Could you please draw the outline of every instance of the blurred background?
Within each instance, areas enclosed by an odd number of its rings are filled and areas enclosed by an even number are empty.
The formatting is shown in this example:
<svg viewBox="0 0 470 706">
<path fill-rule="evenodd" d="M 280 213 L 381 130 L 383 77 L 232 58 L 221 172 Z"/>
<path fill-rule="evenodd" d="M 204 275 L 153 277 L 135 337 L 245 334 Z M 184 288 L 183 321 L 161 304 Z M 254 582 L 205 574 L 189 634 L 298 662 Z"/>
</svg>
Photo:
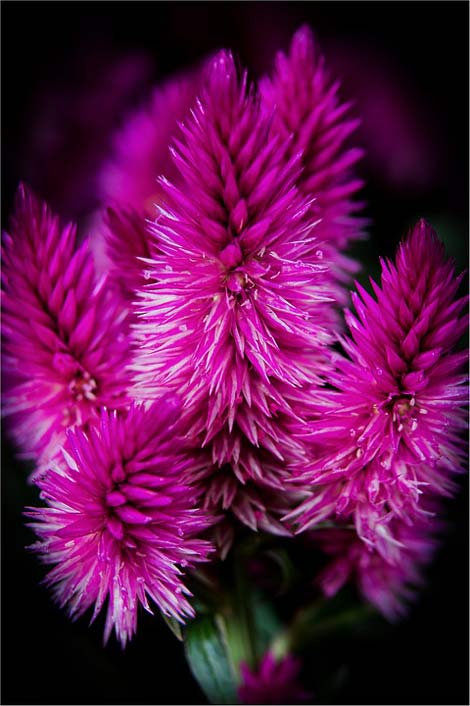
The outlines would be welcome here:
<svg viewBox="0 0 470 706">
<path fill-rule="evenodd" d="M 18 181 L 25 180 L 65 218 L 77 219 L 84 232 L 100 205 L 96 179 L 111 150 L 113 136 L 131 111 L 142 103 L 157 83 L 194 65 L 222 46 L 234 50 L 255 80 L 270 69 L 276 49 L 287 49 L 292 34 L 303 22 L 312 26 L 330 68 L 341 80 L 343 99 L 354 101 L 354 111 L 363 121 L 355 141 L 367 151 L 359 170 L 366 184 L 363 193 L 371 223 L 368 241 L 355 246 L 354 255 L 364 263 L 363 280 L 378 273 L 378 255 L 392 255 L 402 234 L 422 215 L 432 223 L 461 270 L 468 267 L 468 2 L 462 2 L 16 2 L 2 2 L 2 227 L 6 227 Z M 124 654 L 112 639 L 105 649 L 101 648 L 102 622 L 88 628 L 85 618 L 74 625 L 53 605 L 46 589 L 39 584 L 46 570 L 24 549 L 34 538 L 23 523 L 22 508 L 37 501 L 36 491 L 26 484 L 29 468 L 16 460 L 7 440 L 2 445 L 2 702 L 9 704 L 206 704 L 185 663 L 182 648 L 160 619 L 141 614 L 138 634 Z M 392 628 L 384 625 L 382 633 L 341 640 L 332 651 L 311 658 L 323 670 L 325 659 L 334 659 L 347 678 L 337 692 L 335 703 L 468 704 L 468 482 L 463 478 L 461 494 L 448 505 L 450 524 L 441 549 L 428 574 L 428 586 L 407 620 Z M 315 667 L 310 677 L 315 690 Z"/>
</svg>

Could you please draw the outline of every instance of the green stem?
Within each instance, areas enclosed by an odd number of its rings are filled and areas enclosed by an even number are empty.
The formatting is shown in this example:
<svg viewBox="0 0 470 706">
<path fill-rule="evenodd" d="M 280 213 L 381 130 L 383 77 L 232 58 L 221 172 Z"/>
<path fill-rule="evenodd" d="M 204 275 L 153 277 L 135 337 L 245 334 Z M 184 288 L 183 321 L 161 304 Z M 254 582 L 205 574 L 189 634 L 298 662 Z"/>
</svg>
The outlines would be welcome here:
<svg viewBox="0 0 470 706">
<path fill-rule="evenodd" d="M 233 578 L 233 588 L 227 595 L 225 606 L 223 611 L 217 615 L 216 621 L 229 658 L 229 661 L 237 682 L 240 680 L 240 662 L 246 662 L 251 668 L 256 665 L 256 652 L 253 632 L 254 622 L 250 603 L 247 599 L 249 588 L 245 568 L 245 551 L 239 550 L 234 557 Z"/>
<path fill-rule="evenodd" d="M 256 657 L 252 634 L 253 622 L 250 605 L 246 598 L 248 594 L 247 580 L 242 553 L 238 552 L 235 558 L 234 575 L 234 589 L 229 595 L 227 608 L 223 615 L 218 615 L 218 624 L 225 642 L 235 674 L 238 680 L 240 675 L 240 662 L 247 662 L 251 667 L 255 665 Z"/>
</svg>

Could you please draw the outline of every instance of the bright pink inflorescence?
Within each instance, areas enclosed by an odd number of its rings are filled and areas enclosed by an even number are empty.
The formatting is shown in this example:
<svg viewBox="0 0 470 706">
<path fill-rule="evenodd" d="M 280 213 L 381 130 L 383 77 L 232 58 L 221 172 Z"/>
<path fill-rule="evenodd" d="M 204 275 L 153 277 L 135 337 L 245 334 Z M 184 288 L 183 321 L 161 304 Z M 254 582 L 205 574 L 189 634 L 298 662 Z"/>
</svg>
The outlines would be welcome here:
<svg viewBox="0 0 470 706">
<path fill-rule="evenodd" d="M 160 180 L 167 199 L 152 230 L 161 255 L 148 262 L 148 270 L 155 283 L 142 290 L 136 334 L 136 395 L 144 398 L 169 387 L 183 394 L 189 436 L 208 451 L 209 466 L 201 480 L 208 504 L 231 508 L 243 522 L 255 529 L 262 525 L 281 531 L 280 523 L 268 520 L 264 507 L 250 496 L 250 488 L 283 490 L 292 465 L 306 462 L 305 449 L 292 430 L 302 423 L 302 407 L 309 404 L 308 390 L 319 382 L 331 356 L 327 347 L 331 337 L 323 323 L 331 304 L 321 251 L 316 248 L 315 226 L 304 219 L 309 204 L 295 186 L 301 170 L 298 155 L 288 159 L 286 140 L 281 139 L 263 113 L 252 89 L 247 86 L 246 73 L 239 79 L 232 55 L 222 51 L 209 66 L 200 98 L 182 128 L 183 140 L 175 140 L 174 158 L 182 176 L 179 188 L 165 179 Z"/>
<path fill-rule="evenodd" d="M 98 219 L 93 244 L 96 252 L 105 257 L 103 267 L 108 269 L 119 290 L 131 301 L 134 297 L 134 292 L 146 283 L 145 268 L 141 259 L 152 257 L 153 245 L 146 220 L 155 214 L 155 206 L 162 199 L 162 190 L 157 178 L 162 173 L 177 177 L 177 171 L 171 159 L 169 144 L 177 128 L 178 121 L 184 118 L 194 101 L 200 80 L 200 70 L 189 73 L 178 76 L 155 88 L 147 101 L 127 118 L 123 126 L 114 137 L 112 154 L 102 168 L 98 179 L 101 202 L 108 208 Z"/>
<path fill-rule="evenodd" d="M 20 450 L 38 464 L 37 482 L 48 506 L 28 511 L 40 540 L 34 547 L 53 568 L 47 577 L 60 603 L 76 618 L 94 605 L 93 619 L 108 600 L 105 638 L 114 630 L 123 646 L 135 632 L 138 604 L 150 611 L 149 598 L 167 615 L 180 620 L 193 614 L 183 571 L 209 558 L 211 545 L 196 537 L 209 526 L 222 558 L 229 551 L 239 521 L 254 530 L 284 535 L 311 530 L 330 561 L 317 580 L 328 597 L 348 580 L 355 580 L 365 598 L 391 619 L 401 615 L 435 547 L 435 498 L 453 493 L 452 475 L 463 467 L 462 431 L 466 398 L 465 354 L 453 351 L 466 326 L 458 278 L 431 228 L 421 220 L 400 247 L 395 262 L 383 261 L 381 287 L 372 282 L 375 299 L 359 285 L 353 301 L 357 314 L 345 311 L 350 336 L 339 336 L 338 302 L 344 302 L 344 284 L 358 266 L 344 253 L 365 225 L 356 196 L 361 184 L 353 171 L 362 151 L 348 145 L 356 126 L 306 27 L 295 34 L 288 55 L 278 54 L 273 77 L 262 79 L 258 94 L 226 50 L 217 54 L 204 68 L 158 88 L 147 106 L 133 114 L 117 137 L 113 154 L 100 172 L 101 195 L 109 208 L 99 219 L 101 232 L 93 242 L 95 255 L 105 248 L 104 275 L 98 278 L 87 240 L 77 248 L 73 225 L 64 227 L 37 198 L 21 186 L 9 235 L 5 233 L 3 255 L 4 413 Z M 300 703 L 307 695 L 295 685 L 299 665 L 290 656 L 279 662 L 268 652 L 256 673 L 243 666 L 240 698 L 246 703 Z M 327 532 L 316 527 L 325 519 L 339 526 Z M 332 345 L 339 339 L 345 353 L 338 354 Z"/>
<path fill-rule="evenodd" d="M 308 693 L 300 684 L 299 675 L 301 664 L 300 660 L 290 654 L 278 660 L 271 652 L 267 652 L 263 657 L 257 669 L 253 671 L 247 664 L 241 663 L 242 681 L 238 691 L 239 698 L 243 704 L 306 704 L 312 701 L 312 694 Z"/>
<path fill-rule="evenodd" d="M 382 261 L 382 288 L 373 283 L 376 300 L 358 285 L 359 294 L 352 295 L 358 318 L 346 311 L 351 337 L 340 339 L 347 356 L 337 356 L 335 371 L 327 377 L 336 390 L 324 394 L 317 420 L 311 423 L 311 439 L 317 450 L 317 456 L 302 475 L 302 481 L 309 480 L 313 493 L 293 512 L 301 531 L 330 516 L 353 520 L 360 538 L 390 563 L 399 563 L 403 544 L 393 531 L 395 519 L 411 526 L 427 514 L 422 498 L 449 495 L 453 488 L 452 475 L 463 469 L 464 447 L 460 432 L 465 428 L 466 378 L 464 366 L 468 354 L 451 352 L 468 324 L 461 313 L 467 298 L 457 298 L 461 277 L 456 276 L 451 262 L 445 259 L 444 248 L 428 224 L 421 220 L 399 247 L 395 263 Z"/>
<path fill-rule="evenodd" d="M 125 418 L 103 410 L 99 423 L 87 432 L 77 430 L 69 432 L 61 463 L 56 463 L 38 483 L 48 507 L 28 510 L 34 521 L 32 526 L 41 539 L 33 548 L 41 554 L 45 563 L 56 564 L 46 578 L 61 606 L 67 606 L 71 617 L 78 617 L 94 604 L 93 620 L 108 598 L 105 641 L 113 628 L 123 647 L 136 630 L 138 604 L 151 612 L 148 597 L 167 615 L 181 621 L 195 613 L 185 597 L 190 594 L 182 581 L 182 568 L 207 560 L 211 547 L 208 541 L 193 538 L 208 526 L 208 520 L 195 507 L 194 491 L 183 481 L 193 461 L 183 453 L 184 444 L 177 431 L 179 404 L 175 398 L 167 397 L 156 402 L 146 411 L 143 406 L 132 406 Z"/>
<path fill-rule="evenodd" d="M 25 187 L 21 186 L 16 197 L 16 208 L 9 232 L 5 234 L 3 243 L 2 306 L 3 372 L 5 380 L 3 395 L 3 413 L 10 417 L 8 426 L 23 453 L 42 464 L 59 452 L 68 427 L 85 424 L 96 418 L 99 408 L 119 409 L 130 403 L 127 391 L 130 376 L 126 372 L 130 345 L 123 326 L 127 313 L 122 301 L 108 292 L 106 278 L 96 279 L 92 258 L 86 241 L 76 250 L 76 229 L 72 224 L 62 228 L 57 217 Z"/>
</svg>

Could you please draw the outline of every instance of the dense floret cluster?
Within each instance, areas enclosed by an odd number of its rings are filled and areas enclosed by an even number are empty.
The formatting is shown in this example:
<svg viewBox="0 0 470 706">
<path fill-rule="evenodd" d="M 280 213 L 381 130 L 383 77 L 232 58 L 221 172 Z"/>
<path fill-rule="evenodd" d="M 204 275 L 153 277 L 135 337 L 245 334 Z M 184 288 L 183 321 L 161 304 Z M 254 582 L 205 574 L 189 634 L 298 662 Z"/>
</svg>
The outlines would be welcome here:
<svg viewBox="0 0 470 706">
<path fill-rule="evenodd" d="M 350 142 L 358 123 L 329 73 L 308 28 L 295 34 L 289 52 L 278 54 L 272 75 L 253 85 L 228 50 L 221 51 L 194 71 L 158 88 L 116 134 L 113 152 L 99 173 L 102 209 L 89 238 L 77 243 L 75 225 L 64 225 L 26 186 L 20 186 L 10 224 L 3 238 L 3 409 L 7 428 L 22 455 L 36 463 L 33 477 L 44 505 L 25 511 L 39 540 L 32 547 L 51 568 L 46 580 L 59 604 L 74 618 L 93 608 L 92 620 L 106 604 L 105 640 L 114 630 L 123 647 L 136 631 L 139 604 L 150 613 L 155 605 L 171 622 L 193 617 L 189 575 L 202 563 L 224 560 L 238 537 L 252 531 L 287 537 L 320 549 L 326 562 L 316 581 L 328 598 L 352 579 L 364 598 L 391 620 L 403 614 L 432 555 L 441 523 L 441 499 L 455 492 L 454 475 L 464 470 L 467 387 L 466 354 L 457 348 L 467 326 L 460 279 L 431 226 L 421 219 L 399 245 L 395 258 L 381 261 L 381 283 L 371 282 L 371 291 L 356 283 L 350 311 L 347 288 L 359 267 L 347 249 L 365 234 L 357 164 L 363 152 Z M 244 703 L 275 703 L 278 697 L 301 703 L 308 696 L 297 683 L 299 665 L 292 656 L 275 657 L 268 650 L 258 664 L 242 664 L 239 697 Z"/>
</svg>

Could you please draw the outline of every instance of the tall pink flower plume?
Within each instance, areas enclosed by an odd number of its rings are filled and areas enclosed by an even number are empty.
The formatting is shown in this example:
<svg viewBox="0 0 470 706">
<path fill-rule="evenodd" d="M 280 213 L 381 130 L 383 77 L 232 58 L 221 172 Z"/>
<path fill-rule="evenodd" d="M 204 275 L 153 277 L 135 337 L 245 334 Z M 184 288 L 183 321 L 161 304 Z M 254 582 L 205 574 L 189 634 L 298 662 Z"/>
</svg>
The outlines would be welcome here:
<svg viewBox="0 0 470 706">
<path fill-rule="evenodd" d="M 147 218 L 155 218 L 156 204 L 162 200 L 162 190 L 157 178 L 161 174 L 177 179 L 177 170 L 171 158 L 169 146 L 178 129 L 178 122 L 185 117 L 194 101 L 200 80 L 200 70 L 178 76 L 155 88 L 149 99 L 129 116 L 115 136 L 111 154 L 101 170 L 98 179 L 101 203 L 108 209 L 99 215 L 94 229 L 96 236 L 93 241 L 95 256 L 105 271 L 110 271 L 114 282 L 128 299 L 133 299 L 134 291 L 145 283 L 145 267 L 140 258 L 149 258 L 156 247 L 149 236 Z"/>
<path fill-rule="evenodd" d="M 5 233 L 3 247 L 2 297 L 3 337 L 3 413 L 11 417 L 9 427 L 17 443 L 28 457 L 45 460 L 59 449 L 64 440 L 66 427 L 83 424 L 95 417 L 100 407 L 119 408 L 126 404 L 128 380 L 126 366 L 128 362 L 129 346 L 122 327 L 126 311 L 119 300 L 108 295 L 105 278 L 97 282 L 87 241 L 75 250 L 76 230 L 72 224 L 62 228 L 57 218 L 25 187 L 21 186 L 16 197 L 16 208 L 9 233 Z"/>
<path fill-rule="evenodd" d="M 99 186 L 102 204 L 114 206 L 118 205 L 141 214 L 153 215 L 155 211 L 154 203 L 160 199 L 162 190 L 156 178 L 162 173 L 173 179 L 177 175 L 169 150 L 170 143 L 177 129 L 178 121 L 185 118 L 195 99 L 200 80 L 199 71 L 193 71 L 170 80 L 156 87 L 147 101 L 130 115 L 114 138 L 112 151 L 99 176 Z"/>
<path fill-rule="evenodd" d="M 242 704 L 305 704 L 311 702 L 313 696 L 300 685 L 299 676 L 301 661 L 290 654 L 278 660 L 271 652 L 267 652 L 262 659 L 257 670 L 250 669 L 248 665 L 243 663 L 241 665 L 242 682 L 238 690 L 239 697 Z"/>
<path fill-rule="evenodd" d="M 71 617 L 77 618 L 94 605 L 93 621 L 108 600 L 105 634 L 106 642 L 113 627 L 123 647 L 136 631 L 138 604 L 151 613 L 149 597 L 164 614 L 183 622 L 186 616 L 195 615 L 187 599 L 190 593 L 182 581 L 182 569 L 206 560 L 211 549 L 207 541 L 194 537 L 208 526 L 208 520 L 196 509 L 194 491 L 182 480 L 192 463 L 183 453 L 183 440 L 179 438 L 176 425 L 180 412 L 178 400 L 168 395 L 146 410 L 141 406 L 131 406 L 126 419 L 113 412 L 102 411 L 99 423 L 85 432 L 79 429 L 68 432 L 62 463 L 54 465 L 38 483 L 48 507 L 29 508 L 27 513 L 34 521 L 31 525 L 41 540 L 31 547 L 40 553 L 45 563 L 55 565 L 45 581 L 54 588 L 55 597 L 61 606 L 67 606 Z"/>
<path fill-rule="evenodd" d="M 410 602 L 416 598 L 418 589 L 425 583 L 424 570 L 432 558 L 437 547 L 436 532 L 438 528 L 434 517 L 423 517 L 408 525 L 398 519 L 392 520 L 393 534 L 401 545 L 399 562 L 389 563 L 376 550 L 372 550 L 359 538 L 355 532 L 348 529 L 315 530 L 313 538 L 331 559 L 317 577 L 317 582 L 327 597 L 333 596 L 349 579 L 355 582 L 364 599 L 372 604 L 390 621 L 395 621 L 408 613 Z"/>
<path fill-rule="evenodd" d="M 294 35 L 288 56 L 280 51 L 276 58 L 276 68 L 272 78 L 264 78 L 260 83 L 260 90 L 266 111 L 273 114 L 274 127 L 283 140 L 290 140 L 287 156 L 301 152 L 302 169 L 297 179 L 297 184 L 301 192 L 313 199 L 309 212 L 309 218 L 319 221 L 316 230 L 318 239 L 325 244 L 325 256 L 332 264 L 337 278 L 344 279 L 344 271 L 357 271 L 357 264 L 344 256 L 344 251 L 353 240 L 361 236 L 361 230 L 367 221 L 356 216 L 363 204 L 354 199 L 363 182 L 355 176 L 353 168 L 362 155 L 362 150 L 348 146 L 348 139 L 358 125 L 358 120 L 349 117 L 351 104 L 341 103 L 338 95 L 339 83 L 333 80 L 315 43 L 311 30 L 305 26 Z"/>
<path fill-rule="evenodd" d="M 231 506 L 239 484 L 250 482 L 282 490 L 289 463 L 303 463 L 305 451 L 291 430 L 299 422 L 299 407 L 309 402 L 308 388 L 318 383 L 329 357 L 326 346 L 330 339 L 323 323 L 331 302 L 325 290 L 325 272 L 313 227 L 303 219 L 309 203 L 298 194 L 295 183 L 300 173 L 298 156 L 286 160 L 286 142 L 273 132 L 243 74 L 240 82 L 231 54 L 221 51 L 210 64 L 200 98 L 182 129 L 183 140 L 175 140 L 174 158 L 182 177 L 179 188 L 165 179 L 159 180 L 167 198 L 153 229 L 161 255 L 154 254 L 147 268 L 155 283 L 142 290 L 136 331 L 139 350 L 135 364 L 137 397 L 155 396 L 168 386 L 183 395 L 189 436 L 210 449 L 212 465 L 206 477 L 222 468 L 232 480 L 223 484 L 225 508 Z"/>
<path fill-rule="evenodd" d="M 468 323 L 461 314 L 467 297 L 457 298 L 461 276 L 457 277 L 451 261 L 446 260 L 443 246 L 429 225 L 421 220 L 399 247 L 395 263 L 382 261 L 382 289 L 373 282 L 376 300 L 358 285 L 358 294 L 352 294 L 357 316 L 345 312 L 352 337 L 341 340 L 348 357 L 338 355 L 336 369 L 327 379 L 337 390 L 324 393 L 318 408 L 318 418 L 311 423 L 311 438 L 319 455 L 299 478 L 310 483 L 314 493 L 289 516 L 296 517 L 301 531 L 329 516 L 353 518 L 360 538 L 390 561 L 399 556 L 399 540 L 393 536 L 393 517 L 411 523 L 424 512 L 421 496 L 448 495 L 453 489 L 452 475 L 463 468 L 464 446 L 461 435 L 466 419 L 464 409 L 467 399 L 467 378 L 464 368 L 467 352 L 452 352 Z"/>
</svg>

